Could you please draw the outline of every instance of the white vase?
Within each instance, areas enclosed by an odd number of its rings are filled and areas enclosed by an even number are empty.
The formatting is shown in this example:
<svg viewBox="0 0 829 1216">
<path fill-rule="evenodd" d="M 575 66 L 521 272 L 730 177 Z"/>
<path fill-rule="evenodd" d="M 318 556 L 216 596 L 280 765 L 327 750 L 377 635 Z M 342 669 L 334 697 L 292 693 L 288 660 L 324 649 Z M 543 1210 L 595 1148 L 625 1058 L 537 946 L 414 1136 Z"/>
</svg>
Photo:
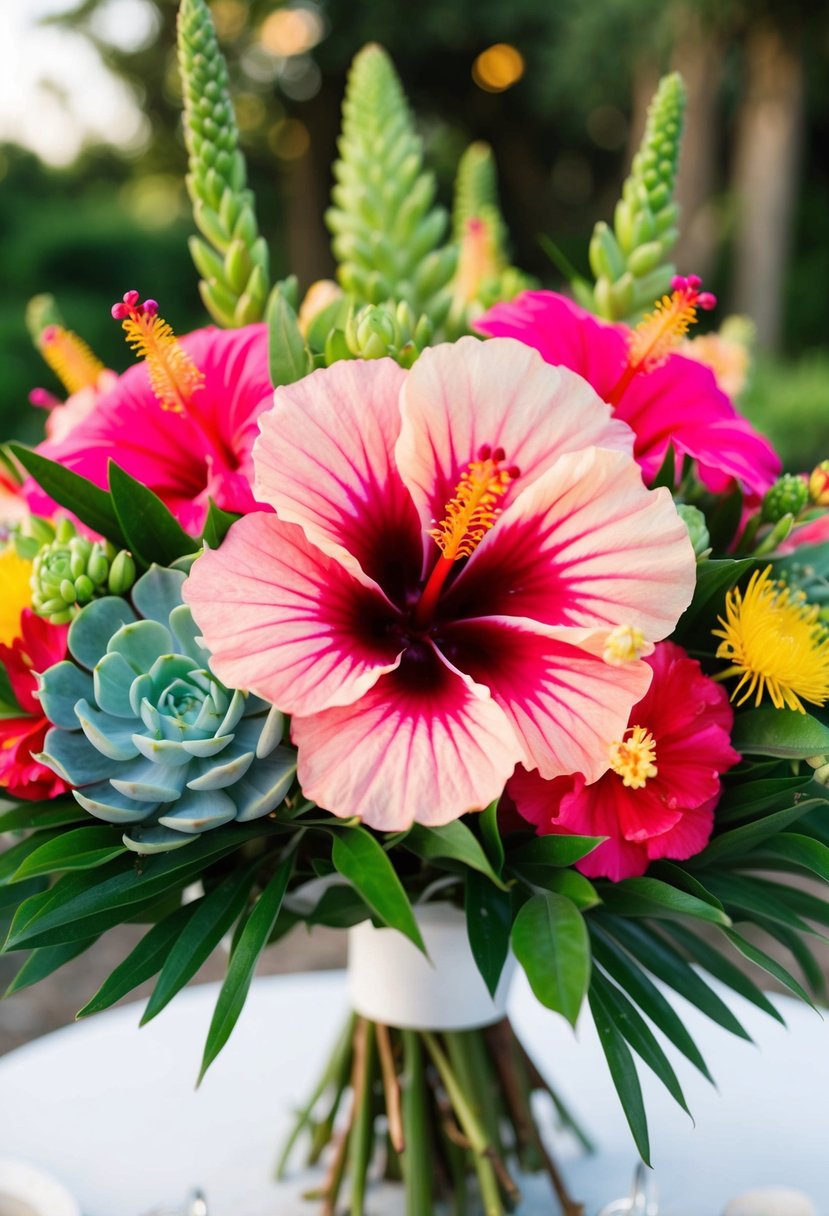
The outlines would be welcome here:
<svg viewBox="0 0 829 1216">
<path fill-rule="evenodd" d="M 467 1030 L 494 1024 L 505 1016 L 509 988 L 516 960 L 509 954 L 494 999 L 489 992 L 479 972 L 469 945 L 464 912 L 446 902 L 416 906 L 414 910 L 429 957 L 425 957 L 409 940 L 396 930 L 375 928 L 369 920 L 349 929 L 348 991 L 352 1008 L 360 1015 L 385 1025 L 416 1030 Z"/>
</svg>

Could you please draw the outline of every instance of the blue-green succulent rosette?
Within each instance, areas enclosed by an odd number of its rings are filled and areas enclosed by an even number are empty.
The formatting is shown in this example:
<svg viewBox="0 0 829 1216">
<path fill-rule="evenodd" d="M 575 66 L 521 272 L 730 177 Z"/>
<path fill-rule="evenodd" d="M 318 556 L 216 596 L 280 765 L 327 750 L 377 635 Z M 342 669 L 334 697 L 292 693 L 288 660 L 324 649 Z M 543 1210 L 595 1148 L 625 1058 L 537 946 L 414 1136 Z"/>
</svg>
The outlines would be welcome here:
<svg viewBox="0 0 829 1216">
<path fill-rule="evenodd" d="M 53 724 L 39 759 L 72 785 L 75 800 L 95 818 L 126 827 L 123 843 L 138 853 L 161 852 L 184 845 L 205 831 L 233 821 L 245 822 L 267 815 L 280 805 L 295 779 L 296 751 L 281 744 L 285 718 L 266 702 L 243 691 L 226 687 L 211 673 L 209 652 L 201 645 L 189 608 L 181 601 L 182 571 L 153 566 L 134 584 L 130 600 L 111 596 L 93 601 L 80 612 L 69 629 L 68 646 L 70 657 L 41 674 L 39 694 L 45 714 Z"/>
</svg>

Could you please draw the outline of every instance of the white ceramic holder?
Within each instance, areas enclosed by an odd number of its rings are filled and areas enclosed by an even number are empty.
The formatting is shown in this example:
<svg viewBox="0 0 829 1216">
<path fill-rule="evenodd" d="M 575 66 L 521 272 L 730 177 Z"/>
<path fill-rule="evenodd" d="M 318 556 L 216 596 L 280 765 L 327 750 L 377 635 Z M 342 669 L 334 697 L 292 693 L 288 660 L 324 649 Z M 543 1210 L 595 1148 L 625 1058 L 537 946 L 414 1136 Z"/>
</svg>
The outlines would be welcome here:
<svg viewBox="0 0 829 1216">
<path fill-rule="evenodd" d="M 375 928 L 369 920 L 349 929 L 348 991 L 351 1005 L 358 1014 L 385 1025 L 418 1030 L 467 1030 L 494 1024 L 505 1016 L 508 992 L 516 961 L 509 955 L 493 1000 L 478 970 L 469 946 L 464 913 L 446 902 L 415 906 L 415 915 L 425 943 L 428 959 L 397 930 Z"/>
</svg>

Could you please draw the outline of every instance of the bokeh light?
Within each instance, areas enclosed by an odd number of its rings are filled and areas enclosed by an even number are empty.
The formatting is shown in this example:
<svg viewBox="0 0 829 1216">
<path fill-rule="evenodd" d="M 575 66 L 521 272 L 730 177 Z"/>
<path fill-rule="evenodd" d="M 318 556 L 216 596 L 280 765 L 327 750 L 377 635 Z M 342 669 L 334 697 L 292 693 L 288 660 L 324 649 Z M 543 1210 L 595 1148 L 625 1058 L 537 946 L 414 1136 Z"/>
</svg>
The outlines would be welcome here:
<svg viewBox="0 0 829 1216">
<path fill-rule="evenodd" d="M 321 16 L 315 8 L 304 6 L 279 8 L 268 16 L 262 24 L 259 35 L 262 45 L 273 54 L 285 57 L 303 54 L 316 45 L 322 38 L 324 31 L 324 24 Z"/>
<path fill-rule="evenodd" d="M 516 83 L 523 76 L 525 68 L 524 58 L 515 46 L 504 43 L 499 43 L 491 46 L 479 54 L 472 67 L 472 78 L 482 90 L 495 93 L 504 91 Z"/>
</svg>

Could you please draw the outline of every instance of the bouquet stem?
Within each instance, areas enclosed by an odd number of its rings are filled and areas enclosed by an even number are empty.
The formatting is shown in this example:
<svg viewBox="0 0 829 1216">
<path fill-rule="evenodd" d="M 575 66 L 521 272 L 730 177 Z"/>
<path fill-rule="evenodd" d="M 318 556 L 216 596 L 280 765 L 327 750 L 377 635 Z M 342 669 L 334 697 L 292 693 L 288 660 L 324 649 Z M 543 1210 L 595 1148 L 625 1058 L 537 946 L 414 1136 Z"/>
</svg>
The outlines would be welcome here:
<svg viewBox="0 0 829 1216">
<path fill-rule="evenodd" d="M 433 1216 L 436 1202 L 447 1202 L 451 1216 L 466 1216 L 473 1186 L 485 1216 L 504 1216 L 518 1207 L 521 1195 L 514 1172 L 546 1172 L 563 1216 L 583 1216 L 584 1207 L 569 1194 L 561 1172 L 544 1144 L 532 1109 L 532 1094 L 541 1091 L 551 1099 L 559 1119 L 589 1152 L 593 1146 L 527 1055 L 506 1018 L 487 1028 L 462 1031 L 401 1030 L 352 1014 L 338 1040 L 308 1103 L 298 1114 L 276 1169 L 281 1179 L 293 1150 L 303 1133 L 308 1137 L 307 1163 L 315 1165 L 326 1152 L 329 1164 L 322 1186 L 304 1197 L 321 1201 L 321 1216 L 336 1216 L 344 1186 L 348 1187 L 347 1216 L 365 1216 L 366 1192 L 371 1176 L 404 1183 L 407 1216 Z"/>
</svg>

